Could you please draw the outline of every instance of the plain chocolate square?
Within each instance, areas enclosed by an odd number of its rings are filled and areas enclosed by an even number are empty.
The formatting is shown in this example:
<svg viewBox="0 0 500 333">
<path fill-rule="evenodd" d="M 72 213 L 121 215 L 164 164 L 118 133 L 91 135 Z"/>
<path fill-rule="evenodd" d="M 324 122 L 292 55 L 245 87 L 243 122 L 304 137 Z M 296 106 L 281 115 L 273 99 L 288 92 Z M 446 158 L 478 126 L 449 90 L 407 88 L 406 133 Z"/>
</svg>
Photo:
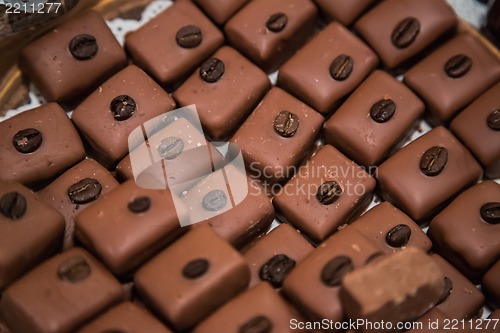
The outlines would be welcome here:
<svg viewBox="0 0 500 333">
<path fill-rule="evenodd" d="M 278 76 L 278 85 L 284 88 L 321 113 L 327 113 L 333 110 L 340 100 L 356 88 L 370 73 L 378 65 L 378 59 L 373 51 L 351 32 L 337 22 L 332 22 L 313 38 L 280 68 Z M 330 70 L 336 59 L 339 65 L 338 69 L 347 69 L 351 67 L 339 57 L 343 55 L 352 58 L 352 70 L 348 76 L 344 78 L 344 74 L 339 75 L 339 80 L 334 79 Z M 344 70 L 339 73 L 348 73 L 348 70 Z"/>
<path fill-rule="evenodd" d="M 404 76 L 404 82 L 422 98 L 427 105 L 430 113 L 430 120 L 436 123 L 445 123 L 449 121 L 463 108 L 500 79 L 500 61 L 474 37 L 466 33 L 462 33 L 447 42 L 414 66 Z M 460 71 L 456 70 L 450 72 L 454 77 L 450 77 L 445 70 L 447 63 L 451 69 L 456 59 L 462 61 L 464 65 L 459 66 Z M 466 72 L 467 62 L 461 56 L 467 56 L 471 61 L 470 69 Z M 455 55 L 460 57 L 454 59 Z"/>
<path fill-rule="evenodd" d="M 181 238 L 146 264 L 136 273 L 134 278 L 137 290 L 142 300 L 158 314 L 173 325 L 177 330 L 185 330 L 193 327 L 224 303 L 246 288 L 249 282 L 250 272 L 243 257 L 209 227 L 194 228 Z"/>
<path fill-rule="evenodd" d="M 82 249 L 74 248 L 48 260 L 11 285 L 2 295 L 0 302 L 0 309 L 7 320 L 9 327 L 16 332 L 45 333 L 71 333 L 81 325 L 87 322 L 102 311 L 119 302 L 123 299 L 123 291 L 118 281 L 90 255 Z"/>
<path fill-rule="evenodd" d="M 220 25 L 222 25 L 242 7 L 250 0 L 194 0 L 195 3 L 199 5 L 210 18 L 215 22 Z"/>
<path fill-rule="evenodd" d="M 376 1 L 374 0 L 351 0 L 347 1 L 343 0 L 314 0 L 317 5 L 322 13 L 329 22 L 335 20 L 346 26 L 350 25 L 352 23 L 371 5 Z"/>
<path fill-rule="evenodd" d="M 482 169 L 467 149 L 447 130 L 443 127 L 437 127 L 404 147 L 380 165 L 377 171 L 377 177 L 382 196 L 402 210 L 418 223 L 423 223 L 440 209 L 443 205 L 460 191 L 477 182 L 482 177 Z M 446 162 L 441 172 L 433 176 L 428 176 L 422 171 L 420 166 L 426 152 L 431 156 L 433 147 L 439 150 L 445 148 L 447 153 Z M 434 165 L 431 158 L 428 163 L 423 165 Z"/>
<path fill-rule="evenodd" d="M 483 277 L 482 282 L 482 288 L 490 304 L 495 308 L 500 308 L 500 284 L 497 282 L 500 281 L 500 261 L 497 261 L 486 273 Z"/>
<path fill-rule="evenodd" d="M 126 35 L 125 44 L 135 63 L 162 84 L 170 88 L 189 75 L 199 64 L 219 47 L 224 42 L 224 36 L 206 16 L 189 0 L 177 1 L 157 16 L 138 29 Z M 202 40 L 198 45 L 191 47 L 181 47 L 176 37 L 180 29 L 187 26 L 194 26 L 201 31 Z"/>
<path fill-rule="evenodd" d="M 0 181 L 16 181 L 25 184 L 32 184 L 50 179 L 85 158 L 85 150 L 77 131 L 62 108 L 57 103 L 48 103 L 36 108 L 23 112 L 0 123 Z M 32 144 L 29 141 L 41 136 L 41 142 L 37 149 L 36 141 L 31 152 L 23 153 L 17 149 L 16 145 L 23 151 Z M 41 135 L 29 140 L 30 134 L 23 131 L 32 129 L 37 130 Z"/>
<path fill-rule="evenodd" d="M 9 284 L 40 262 L 59 250 L 63 241 L 64 229 L 64 218 L 56 210 L 39 200 L 35 194 L 21 184 L 13 182 L 0 182 L 0 290 L 4 289 Z"/>
<path fill-rule="evenodd" d="M 99 84 L 121 68 L 125 66 L 127 59 L 124 51 L 100 14 L 89 10 L 87 13 L 67 21 L 50 32 L 32 42 L 22 50 L 18 62 L 19 67 L 26 73 L 47 101 L 67 101 L 79 97 L 83 94 L 91 91 Z M 93 56 L 81 60 L 73 56 L 70 50 L 70 44 L 78 35 L 89 35 L 94 38 L 97 46 L 97 52 Z"/>
<path fill-rule="evenodd" d="M 410 89 L 390 75 L 382 71 L 377 70 L 372 74 L 358 87 L 325 124 L 324 133 L 326 142 L 335 146 L 341 150 L 348 156 L 361 165 L 370 166 L 378 165 L 388 154 L 395 149 L 414 127 L 417 121 L 424 110 L 424 104 Z"/>
<path fill-rule="evenodd" d="M 298 49 L 304 44 L 314 31 L 317 14 L 317 10 L 314 4 L 309 0 L 254 0 L 249 3 L 226 23 L 224 30 L 228 40 L 231 44 L 265 71 L 271 72 L 277 69 Z"/>
<path fill-rule="evenodd" d="M 199 117 L 206 134 L 215 139 L 224 139 L 234 132 L 246 117 L 257 104 L 270 87 L 270 81 L 264 72 L 231 47 L 223 46 L 201 66 L 208 64 L 215 58 L 223 62 L 224 70 L 222 76 L 214 82 L 206 82 L 202 77 L 201 68 L 195 71 L 172 95 L 180 106 L 196 105 Z"/>
<path fill-rule="evenodd" d="M 282 190 L 275 196 L 273 202 L 287 221 L 317 241 L 323 240 L 340 226 L 357 217 L 370 202 L 375 185 L 375 180 L 362 168 L 350 160 L 332 146 L 326 145 L 319 150 L 307 163 L 298 170 L 296 175 L 286 183 Z M 334 182 L 340 186 L 341 193 L 335 200 L 333 196 L 331 201 L 325 200 L 324 205 L 318 198 L 318 192 L 326 182 Z"/>
</svg>

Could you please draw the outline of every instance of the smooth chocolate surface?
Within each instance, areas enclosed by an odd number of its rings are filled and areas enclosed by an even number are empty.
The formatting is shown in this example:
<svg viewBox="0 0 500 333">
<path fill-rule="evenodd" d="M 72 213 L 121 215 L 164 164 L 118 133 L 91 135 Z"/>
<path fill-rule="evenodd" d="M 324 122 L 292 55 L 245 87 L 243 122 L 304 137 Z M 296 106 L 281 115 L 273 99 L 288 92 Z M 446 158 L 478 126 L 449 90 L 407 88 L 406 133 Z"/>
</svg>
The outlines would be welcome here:
<svg viewBox="0 0 500 333">
<path fill-rule="evenodd" d="M 217 59 L 223 62 L 224 69 L 223 74 L 214 82 L 206 82 L 201 75 L 203 67 L 193 73 L 191 77 L 184 82 L 182 86 L 173 93 L 174 98 L 181 107 L 195 104 L 202 124 L 207 135 L 215 139 L 223 139 L 232 134 L 251 111 L 270 87 L 270 83 L 265 73 L 231 47 L 223 46 L 209 59 Z"/>
<path fill-rule="evenodd" d="M 289 58 L 296 50 L 300 48 L 314 31 L 317 12 L 315 5 L 309 0 L 290 0 L 285 2 L 280 0 L 253 0 L 227 22 L 224 28 L 228 40 L 232 45 L 267 72 L 271 72 L 279 68 L 281 64 Z"/>
<path fill-rule="evenodd" d="M 101 82 L 126 65 L 126 56 L 124 51 L 100 14 L 89 10 L 87 13 L 66 22 L 55 29 L 32 42 L 21 52 L 18 64 L 22 71 L 27 74 L 47 101 L 66 101 L 76 98 L 93 89 Z M 93 44 L 96 53 L 89 53 L 87 57 L 76 58 L 72 55 L 70 46 L 74 38 L 83 35 L 95 38 Z M 83 41 L 82 46 L 78 48 L 84 52 Z"/>
<path fill-rule="evenodd" d="M 424 100 L 430 112 L 430 119 L 437 123 L 445 123 L 449 121 L 464 107 L 500 79 L 500 61 L 492 54 L 478 41 L 469 34 L 463 33 L 458 35 L 444 44 L 405 73 L 404 82 Z M 451 77 L 446 73 L 445 66 L 450 59 L 457 55 L 463 55 L 469 57 L 471 64 L 470 69 L 460 77 Z"/>
<path fill-rule="evenodd" d="M 163 85 L 171 87 L 190 74 L 196 67 L 222 44 L 224 39 L 223 35 L 214 25 L 191 1 L 181 0 L 176 2 L 153 19 L 134 32 L 127 34 L 125 44 L 135 63 Z M 179 29 L 192 24 L 201 30 L 202 40 L 196 47 L 184 48 L 177 43 L 176 36 Z"/>
<path fill-rule="evenodd" d="M 27 188 L 18 183 L 12 182 L 0 182 L 0 290 L 2 290 L 17 278 L 39 263 L 58 251 L 62 243 L 64 231 L 64 219 L 56 210 L 39 200 L 36 195 Z"/>
<path fill-rule="evenodd" d="M 366 207 L 370 200 L 375 186 L 375 181 L 366 171 L 350 160 L 332 146 L 326 145 L 319 150 L 306 164 L 299 169 L 297 173 L 283 188 L 275 197 L 273 202 L 286 219 L 290 223 L 316 240 L 322 240 L 335 231 L 339 227 L 358 215 Z M 340 187 L 341 194 L 333 202 L 323 204 L 318 198 L 318 192 L 323 184 L 329 181 L 336 182 Z"/>
<path fill-rule="evenodd" d="M 49 103 L 21 113 L 0 123 L 0 166 L 0 181 L 16 181 L 25 184 L 31 184 L 50 179 L 84 158 L 85 154 L 84 148 L 78 133 L 62 108 L 57 103 Z M 21 136 L 18 140 L 14 140 L 18 132 L 26 129 L 32 129 L 37 130 L 42 139 L 41 144 L 30 153 L 23 153 L 16 149 L 16 144 L 25 145 L 30 145 L 30 136 Z"/>
<path fill-rule="evenodd" d="M 223 24 L 242 7 L 250 0 L 194 0 L 195 3 L 199 5 L 210 18 L 218 24 L 221 25 Z"/>
<path fill-rule="evenodd" d="M 434 244 L 434 250 L 453 264 L 465 275 L 475 281 L 479 280 L 489 267 L 495 263 L 500 256 L 500 224 L 488 223 L 482 215 L 481 210 L 484 205 L 490 203 L 500 203 L 500 185 L 492 181 L 486 181 L 474 186 L 460 195 L 432 220 L 428 233 Z"/>
<path fill-rule="evenodd" d="M 374 52 L 352 33 L 337 22 L 332 22 L 321 31 L 280 68 L 278 79 L 278 85 L 282 87 L 321 113 L 328 113 L 334 109 L 339 100 L 351 92 L 378 64 L 378 59 Z M 330 69 L 333 63 L 340 56 L 347 56 L 351 57 L 352 62 L 349 66 L 340 64 L 339 70 L 343 69 L 338 74 L 349 76 L 341 80 L 337 80 L 332 77 Z M 350 66 L 351 70 L 349 75 L 347 70 Z"/>
<path fill-rule="evenodd" d="M 500 279 L 500 261 L 497 261 L 488 271 L 483 277 L 482 282 L 483 290 L 488 299 L 489 302 L 493 307 L 500 308 L 500 286 L 498 282 Z"/>
<path fill-rule="evenodd" d="M 117 280 L 83 249 L 74 248 L 52 258 L 36 268 L 5 290 L 0 301 L 0 308 L 13 332 L 54 333 L 70 333 L 99 313 L 112 305 L 121 301 L 123 297 L 123 291 Z"/>
<path fill-rule="evenodd" d="M 324 133 L 326 142 L 336 146 L 359 164 L 367 166 L 377 165 L 390 153 L 413 127 L 424 110 L 424 104 L 414 93 L 400 82 L 385 72 L 377 70 L 368 77 L 353 93 L 332 116 L 325 124 Z M 378 116 L 372 116 L 372 110 L 378 112 Z M 386 103 L 377 107 L 376 103 Z"/>
<path fill-rule="evenodd" d="M 354 22 L 370 5 L 374 3 L 374 0 L 354 0 L 350 1 L 336 0 L 314 0 L 320 10 L 326 17 L 330 21 L 336 20 L 342 24 L 347 26 Z"/>
<path fill-rule="evenodd" d="M 477 182 L 482 177 L 482 169 L 465 147 L 447 130 L 443 127 L 437 127 L 420 137 L 403 148 L 378 167 L 378 180 L 383 197 L 402 210 L 417 222 L 423 222 L 431 216 L 444 204 L 461 190 Z M 432 163 L 423 156 L 433 147 L 441 147 L 446 149 L 448 155 L 444 167 L 441 160 L 442 171 L 434 176 L 428 176 L 421 170 L 420 165 L 422 161 L 426 161 L 434 167 L 438 166 L 437 162 Z M 435 160 L 445 156 L 441 154 Z"/>
<path fill-rule="evenodd" d="M 240 254 L 210 228 L 208 226 L 193 229 L 180 239 L 143 266 L 135 275 L 136 287 L 141 298 L 149 306 L 164 319 L 168 320 L 176 329 L 181 330 L 191 328 L 206 317 L 218 307 L 246 288 L 249 282 L 250 272 L 244 260 Z"/>
</svg>

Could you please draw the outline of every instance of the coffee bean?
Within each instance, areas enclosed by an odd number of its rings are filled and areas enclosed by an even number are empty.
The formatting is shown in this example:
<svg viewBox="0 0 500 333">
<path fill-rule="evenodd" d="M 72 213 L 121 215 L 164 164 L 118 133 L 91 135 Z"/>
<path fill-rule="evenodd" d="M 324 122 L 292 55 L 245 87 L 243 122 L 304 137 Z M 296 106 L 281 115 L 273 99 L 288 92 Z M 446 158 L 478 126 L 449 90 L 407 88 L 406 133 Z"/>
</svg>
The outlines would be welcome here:
<svg viewBox="0 0 500 333">
<path fill-rule="evenodd" d="M 330 74 L 333 79 L 337 81 L 343 81 L 349 77 L 352 71 L 354 66 L 354 62 L 351 56 L 342 54 L 335 58 L 330 67 Z"/>
<path fill-rule="evenodd" d="M 188 25 L 179 29 L 176 35 L 176 40 L 178 45 L 184 48 L 192 48 L 198 46 L 202 41 L 202 33 L 199 27 L 192 25 Z"/>
<path fill-rule="evenodd" d="M 143 196 L 141 196 L 128 203 L 128 209 L 132 212 L 137 214 L 145 212 L 149 209 L 151 205 L 151 201 L 149 197 Z"/>
<path fill-rule="evenodd" d="M 341 285 L 341 280 L 343 276 L 347 273 L 353 271 L 354 267 L 350 258 L 345 256 L 337 256 L 330 260 L 324 267 L 321 273 L 321 279 L 324 284 L 329 287 L 333 287 Z"/>
<path fill-rule="evenodd" d="M 407 47 L 413 43 L 419 34 L 421 26 L 419 20 L 413 17 L 407 17 L 398 24 L 395 28 L 392 33 L 391 39 L 393 44 L 398 48 L 402 49 Z"/>
<path fill-rule="evenodd" d="M 445 167 L 447 163 L 448 155 L 448 151 L 445 147 L 434 146 L 426 151 L 423 155 L 420 162 L 420 168 L 423 173 L 428 176 L 435 176 L 442 172 Z"/>
<path fill-rule="evenodd" d="M 266 26 L 270 31 L 275 32 L 281 32 L 286 26 L 288 21 L 288 17 L 286 14 L 282 13 L 275 13 L 268 18 L 266 22 Z"/>
<path fill-rule="evenodd" d="M 182 272 L 183 276 L 188 279 L 194 279 L 198 278 L 204 274 L 206 273 L 206 272 L 209 268 L 210 264 L 208 260 L 204 259 L 194 259 L 186 264 L 183 269 Z"/>
<path fill-rule="evenodd" d="M 459 78 L 465 75 L 471 69 L 472 65 L 472 60 L 467 56 L 462 54 L 458 54 L 450 58 L 446 63 L 444 69 L 447 75 L 452 78 Z"/>
<path fill-rule="evenodd" d="M 398 224 L 400 225 L 397 225 L 387 232 L 386 237 L 386 241 L 389 246 L 397 248 L 405 246 L 409 241 L 410 239 L 411 234 L 411 230 L 407 225 L 403 224 Z"/>
<path fill-rule="evenodd" d="M 26 154 L 31 153 L 35 151 L 41 146 L 43 139 L 42 133 L 37 130 L 37 129 L 29 128 L 18 131 L 14 136 L 13 139 L 13 144 L 17 151 L 21 153 Z"/>
<path fill-rule="evenodd" d="M 500 109 L 496 109 L 490 113 L 487 119 L 487 124 L 489 128 L 493 130 L 498 131 L 500 130 Z"/>
<path fill-rule="evenodd" d="M 260 315 L 255 317 L 254 317 L 243 324 L 240 328 L 238 332 L 241 333 L 271 333 L 273 329 L 273 324 L 267 317 Z"/>
<path fill-rule="evenodd" d="M 225 70 L 225 66 L 223 62 L 219 59 L 215 58 L 210 58 L 203 63 L 200 68 L 200 76 L 205 82 L 209 83 L 213 83 L 219 80 L 223 75 Z"/>
<path fill-rule="evenodd" d="M 177 137 L 168 137 L 163 139 L 159 145 L 157 149 L 160 157 L 166 160 L 171 160 L 175 158 L 183 152 L 184 147 L 184 143 L 182 139 Z"/>
<path fill-rule="evenodd" d="M 110 104 L 110 109 L 114 114 L 115 120 L 122 121 L 127 119 L 132 116 L 136 109 L 136 104 L 133 98 L 127 95 L 121 95 L 114 98 Z"/>
<path fill-rule="evenodd" d="M 274 129 L 280 136 L 285 137 L 290 137 L 294 136 L 299 126 L 299 117 L 295 114 L 291 112 L 285 111 L 281 111 L 275 118 L 273 122 Z"/>
<path fill-rule="evenodd" d="M 342 195 L 343 191 L 341 187 L 337 182 L 333 181 L 326 181 L 319 186 L 316 195 L 316 197 L 322 205 L 329 205 L 334 202 Z"/>
<path fill-rule="evenodd" d="M 82 281 L 87 278 L 90 274 L 91 270 L 90 266 L 84 258 L 80 256 L 76 256 L 70 258 L 66 260 L 58 267 L 57 274 L 60 280 L 76 283 Z"/>
<path fill-rule="evenodd" d="M 69 46 L 69 50 L 73 57 L 79 60 L 86 60 L 90 59 L 95 56 L 98 50 L 98 47 L 96 39 L 94 36 L 87 34 L 80 34 L 71 39 Z"/>
<path fill-rule="evenodd" d="M 223 209 L 226 205 L 227 201 L 227 197 L 225 193 L 223 191 L 219 190 L 213 190 L 205 194 L 205 195 L 202 200 L 202 204 L 203 208 L 209 211 L 219 211 Z"/>
<path fill-rule="evenodd" d="M 493 224 L 499 224 L 500 222 L 500 202 L 491 202 L 484 204 L 480 209 L 480 214 L 483 220 L 488 223 Z"/>
<path fill-rule="evenodd" d="M 274 256 L 270 259 L 260 268 L 259 275 L 260 279 L 264 281 L 268 281 L 276 288 L 281 287 L 283 282 L 285 278 L 292 270 L 295 267 L 296 263 L 295 261 L 284 254 L 279 254 Z"/>
<path fill-rule="evenodd" d="M 440 304 L 448 298 L 451 293 L 453 289 L 453 285 L 451 280 L 447 277 L 445 277 L 444 280 L 445 287 L 444 287 L 442 296 L 436 305 Z"/>
<path fill-rule="evenodd" d="M 0 212 L 6 217 L 13 220 L 16 220 L 23 217 L 25 213 L 27 205 L 26 200 L 24 196 L 18 192 L 10 192 L 3 195 L 0 199 Z"/>
<path fill-rule="evenodd" d="M 396 105 L 392 99 L 381 99 L 372 106 L 370 111 L 370 115 L 373 120 L 379 123 L 384 123 L 391 119 L 394 114 L 396 110 Z"/>
<path fill-rule="evenodd" d="M 80 204 L 85 204 L 95 200 L 100 196 L 102 190 L 102 186 L 97 179 L 90 178 L 85 178 L 75 183 L 68 188 L 68 195 L 70 199 L 73 203 Z"/>
</svg>

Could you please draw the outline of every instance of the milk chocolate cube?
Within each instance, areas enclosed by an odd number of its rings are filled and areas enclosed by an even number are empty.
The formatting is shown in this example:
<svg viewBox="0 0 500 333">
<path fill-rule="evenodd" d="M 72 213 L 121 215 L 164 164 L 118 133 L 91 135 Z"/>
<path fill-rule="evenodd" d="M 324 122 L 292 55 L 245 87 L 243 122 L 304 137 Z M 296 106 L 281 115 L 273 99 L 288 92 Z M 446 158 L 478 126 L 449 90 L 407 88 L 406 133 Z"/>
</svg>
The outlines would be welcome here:
<svg viewBox="0 0 500 333">
<path fill-rule="evenodd" d="M 483 277 L 482 282 L 483 289 L 490 303 L 493 307 L 500 308 L 500 286 L 498 282 L 500 279 L 500 261 L 497 261 L 488 271 Z"/>
<path fill-rule="evenodd" d="M 227 20 L 237 12 L 240 8 L 246 4 L 250 0 L 194 0 L 195 3 L 199 5 L 210 18 L 215 22 L 220 25 L 224 24 Z"/>
<path fill-rule="evenodd" d="M 376 1 L 372 0 L 353 0 L 349 1 L 337 0 L 314 0 L 323 15 L 329 21 L 335 20 L 341 23 L 346 26 L 350 25 L 365 11 Z"/>
</svg>

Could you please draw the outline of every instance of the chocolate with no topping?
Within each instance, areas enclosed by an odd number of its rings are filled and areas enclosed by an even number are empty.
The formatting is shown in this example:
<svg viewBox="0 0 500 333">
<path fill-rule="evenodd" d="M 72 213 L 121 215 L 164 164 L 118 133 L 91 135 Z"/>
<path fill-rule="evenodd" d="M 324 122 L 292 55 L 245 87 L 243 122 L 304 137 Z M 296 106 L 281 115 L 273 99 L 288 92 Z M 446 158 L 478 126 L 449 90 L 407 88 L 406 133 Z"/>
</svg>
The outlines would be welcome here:
<svg viewBox="0 0 500 333">
<path fill-rule="evenodd" d="M 231 17 L 243 6 L 250 0 L 194 0 L 195 3 L 199 5 L 210 18 L 218 24 L 222 25 Z"/>
<path fill-rule="evenodd" d="M 374 0 L 354 0 L 350 1 L 338 0 L 313 0 L 317 5 L 322 13 L 326 17 L 329 22 L 334 20 L 338 21 L 344 25 L 347 26 L 351 25 L 369 6 L 375 2 Z"/>
</svg>

